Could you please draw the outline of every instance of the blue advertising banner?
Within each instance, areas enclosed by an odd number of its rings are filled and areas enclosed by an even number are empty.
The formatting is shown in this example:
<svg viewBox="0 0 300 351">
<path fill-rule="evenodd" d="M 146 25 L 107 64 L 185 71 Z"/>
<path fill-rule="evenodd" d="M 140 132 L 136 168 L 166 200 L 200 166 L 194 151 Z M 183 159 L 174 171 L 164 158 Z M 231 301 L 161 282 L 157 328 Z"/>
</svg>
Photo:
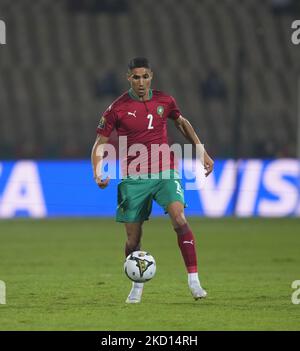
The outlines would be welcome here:
<svg viewBox="0 0 300 351">
<path fill-rule="evenodd" d="M 181 166 L 182 182 L 185 192 L 185 199 L 187 203 L 186 215 L 217 217 L 236 215 L 240 217 L 259 216 L 300 216 L 299 160 L 293 159 L 264 160 L 252 159 L 235 161 L 229 160 L 216 160 L 214 172 L 206 179 L 203 175 L 195 177 L 192 160 L 184 160 Z M 117 203 L 117 185 L 120 179 L 111 179 L 109 186 L 104 190 L 99 189 L 93 180 L 90 160 L 70 161 L 45 161 L 21 160 L 13 162 L 0 162 L 0 218 L 27 217 L 39 218 L 48 217 L 75 216 L 114 216 Z M 152 215 L 157 216 L 164 215 L 163 211 L 158 205 L 154 203 Z M 118 174 L 119 165 L 111 166 L 108 174 Z"/>
</svg>

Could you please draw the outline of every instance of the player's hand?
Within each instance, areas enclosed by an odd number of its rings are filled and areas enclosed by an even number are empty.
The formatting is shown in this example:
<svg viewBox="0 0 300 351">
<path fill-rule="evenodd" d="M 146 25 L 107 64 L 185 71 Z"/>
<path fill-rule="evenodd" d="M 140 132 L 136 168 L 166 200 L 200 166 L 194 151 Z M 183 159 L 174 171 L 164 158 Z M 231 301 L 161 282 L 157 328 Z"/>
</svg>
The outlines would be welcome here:
<svg viewBox="0 0 300 351">
<path fill-rule="evenodd" d="M 204 167 L 206 171 L 205 176 L 207 177 L 213 170 L 214 165 L 214 161 L 210 158 L 208 154 L 205 151 L 204 158 Z"/>
<path fill-rule="evenodd" d="M 103 181 L 101 176 L 96 176 L 98 177 L 94 177 L 95 181 L 99 187 L 99 188 L 103 189 L 107 187 L 109 183 L 110 179 L 108 176 L 105 180 L 104 179 Z"/>
</svg>

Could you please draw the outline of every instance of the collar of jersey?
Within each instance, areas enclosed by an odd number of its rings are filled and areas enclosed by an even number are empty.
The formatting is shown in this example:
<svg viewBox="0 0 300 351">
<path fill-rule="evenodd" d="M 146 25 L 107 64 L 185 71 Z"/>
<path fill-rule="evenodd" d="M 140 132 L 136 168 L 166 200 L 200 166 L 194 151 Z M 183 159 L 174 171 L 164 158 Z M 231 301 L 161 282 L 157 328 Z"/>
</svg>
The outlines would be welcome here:
<svg viewBox="0 0 300 351">
<path fill-rule="evenodd" d="M 132 90 L 132 88 L 130 88 L 128 92 L 129 96 L 133 99 L 137 101 L 144 102 L 142 101 L 137 98 Z M 149 91 L 149 99 L 145 101 L 148 101 L 152 99 L 153 93 L 151 88 Z"/>
</svg>

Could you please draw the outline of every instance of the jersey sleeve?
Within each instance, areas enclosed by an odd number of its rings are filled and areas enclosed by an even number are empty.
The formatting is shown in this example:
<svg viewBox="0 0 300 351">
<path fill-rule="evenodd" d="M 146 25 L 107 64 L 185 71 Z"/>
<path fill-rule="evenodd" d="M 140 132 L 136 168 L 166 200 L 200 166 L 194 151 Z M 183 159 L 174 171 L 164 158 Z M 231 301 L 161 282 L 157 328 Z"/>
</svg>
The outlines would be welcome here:
<svg viewBox="0 0 300 351">
<path fill-rule="evenodd" d="M 177 104 L 174 98 L 172 97 L 170 97 L 170 101 L 169 110 L 168 118 L 175 120 L 178 119 L 181 114 L 181 113 Z"/>
<path fill-rule="evenodd" d="M 100 119 L 98 126 L 96 131 L 98 135 L 102 135 L 106 137 L 109 137 L 112 131 L 115 129 L 117 121 L 117 115 L 115 111 L 109 107 L 104 113 Z"/>
</svg>

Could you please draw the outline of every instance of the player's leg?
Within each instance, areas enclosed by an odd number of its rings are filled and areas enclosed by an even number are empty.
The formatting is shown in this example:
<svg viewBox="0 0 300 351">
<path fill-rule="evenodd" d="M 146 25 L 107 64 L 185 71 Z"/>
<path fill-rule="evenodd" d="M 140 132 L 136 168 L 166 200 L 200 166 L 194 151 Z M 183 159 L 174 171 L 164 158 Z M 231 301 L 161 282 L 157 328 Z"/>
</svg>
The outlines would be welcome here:
<svg viewBox="0 0 300 351">
<path fill-rule="evenodd" d="M 135 223 L 125 223 L 125 227 L 127 236 L 127 240 L 125 246 L 125 257 L 126 257 L 131 253 L 136 250 L 140 250 L 141 244 L 142 230 L 142 226 L 143 222 L 137 222 Z M 139 303 L 141 300 L 144 284 L 142 283 L 133 282 L 131 290 L 126 300 L 126 303 Z"/>
<path fill-rule="evenodd" d="M 143 222 L 136 222 L 134 223 L 125 223 L 125 228 L 127 236 L 127 239 L 125 245 L 125 257 L 126 257 L 131 253 L 134 251 L 140 250 L 141 244 L 142 230 L 142 226 Z"/>
<path fill-rule="evenodd" d="M 207 293 L 201 286 L 198 275 L 197 260 L 196 247 L 195 238 L 191 229 L 185 217 L 184 212 L 184 206 L 182 202 L 178 201 L 174 201 L 168 205 L 167 210 L 171 220 L 174 229 L 177 234 L 178 245 L 181 251 L 182 256 L 188 273 L 188 281 L 189 287 L 194 298 L 197 299 L 206 297 Z"/>
<path fill-rule="evenodd" d="M 201 298 L 206 296 L 206 292 L 201 287 L 200 282 L 198 277 L 197 262 L 195 239 L 192 231 L 188 224 L 184 214 L 184 207 L 185 205 L 184 194 L 180 179 L 175 171 L 171 170 L 171 175 L 169 179 L 164 179 L 160 181 L 156 192 L 154 198 L 164 209 L 166 213 L 169 213 L 175 232 L 176 230 L 178 243 L 180 249 L 185 263 L 188 274 L 188 281 L 191 292 L 195 299 Z"/>
<path fill-rule="evenodd" d="M 140 249 L 140 245 L 142 234 L 142 223 L 149 218 L 152 207 L 152 199 L 151 186 L 148 181 L 129 179 L 121 182 L 118 187 L 118 203 L 116 220 L 125 224 L 127 239 L 125 246 L 125 253 L 126 257 L 132 252 Z M 132 288 L 126 301 L 128 303 L 140 303 L 143 290 L 143 283 L 133 283 Z"/>
</svg>

